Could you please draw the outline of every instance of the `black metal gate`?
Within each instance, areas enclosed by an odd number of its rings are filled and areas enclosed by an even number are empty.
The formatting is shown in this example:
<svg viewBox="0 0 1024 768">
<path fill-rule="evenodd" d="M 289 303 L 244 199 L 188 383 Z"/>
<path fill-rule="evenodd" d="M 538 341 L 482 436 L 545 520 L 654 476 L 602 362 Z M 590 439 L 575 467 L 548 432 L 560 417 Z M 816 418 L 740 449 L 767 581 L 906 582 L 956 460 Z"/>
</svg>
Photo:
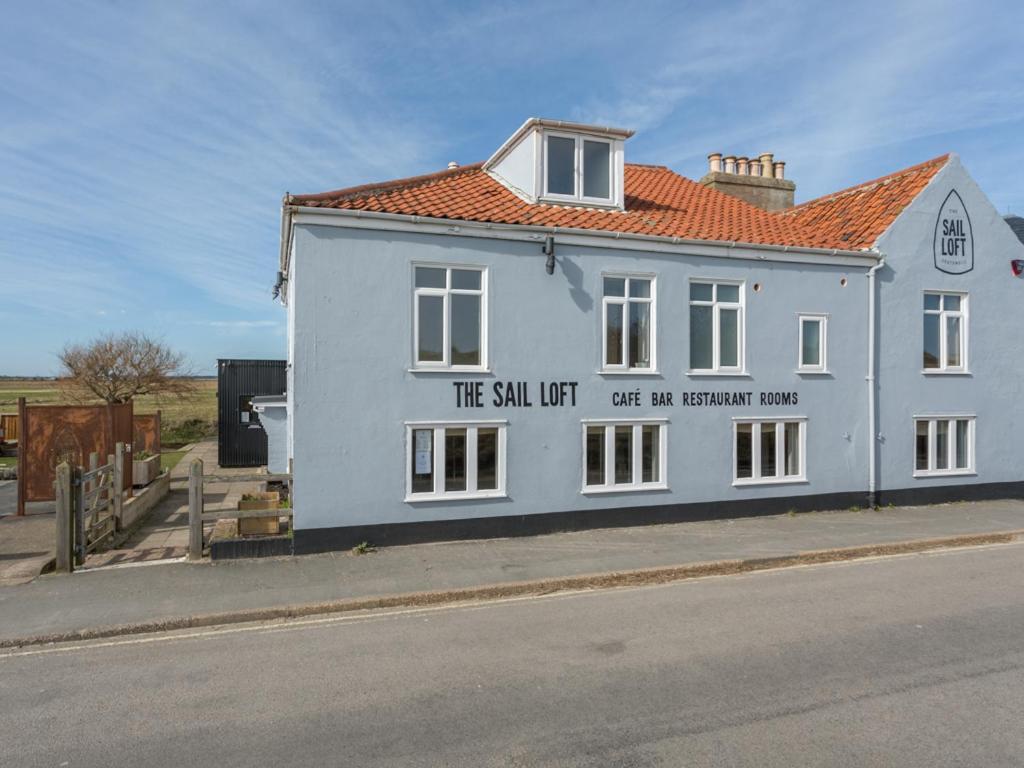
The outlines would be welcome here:
<svg viewBox="0 0 1024 768">
<path fill-rule="evenodd" d="M 256 396 L 285 394 L 287 361 L 281 360 L 255 360 L 221 359 L 218 363 L 218 464 L 223 467 L 257 467 L 267 464 L 267 436 L 259 420 L 259 416 L 251 407 L 251 399 Z"/>
</svg>

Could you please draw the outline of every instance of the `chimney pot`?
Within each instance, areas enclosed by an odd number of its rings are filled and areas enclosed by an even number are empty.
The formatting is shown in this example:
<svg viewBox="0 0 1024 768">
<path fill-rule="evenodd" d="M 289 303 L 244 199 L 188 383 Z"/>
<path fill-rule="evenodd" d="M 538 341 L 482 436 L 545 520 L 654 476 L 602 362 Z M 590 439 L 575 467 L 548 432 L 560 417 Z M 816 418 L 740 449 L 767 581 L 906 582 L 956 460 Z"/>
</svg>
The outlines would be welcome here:
<svg viewBox="0 0 1024 768">
<path fill-rule="evenodd" d="M 751 159 L 749 165 L 749 175 L 759 177 L 762 175 L 762 168 L 760 160 L 755 159 Z"/>
<path fill-rule="evenodd" d="M 784 170 L 785 166 L 785 162 L 781 161 L 775 162 L 773 167 L 774 171 L 774 178 L 779 179 L 785 179 Z"/>
<path fill-rule="evenodd" d="M 726 156 L 724 159 L 724 172 L 728 174 L 736 174 L 736 156 Z"/>
<path fill-rule="evenodd" d="M 712 153 L 708 155 L 709 167 L 709 172 L 712 173 L 721 172 L 722 168 L 722 153 Z"/>
<path fill-rule="evenodd" d="M 760 153 L 759 158 L 763 170 L 762 175 L 766 177 L 771 177 L 773 174 L 773 153 Z"/>
<path fill-rule="evenodd" d="M 744 176 L 748 175 L 748 164 L 749 160 L 746 156 L 741 156 L 737 158 L 737 164 L 736 173 L 739 175 Z"/>
</svg>

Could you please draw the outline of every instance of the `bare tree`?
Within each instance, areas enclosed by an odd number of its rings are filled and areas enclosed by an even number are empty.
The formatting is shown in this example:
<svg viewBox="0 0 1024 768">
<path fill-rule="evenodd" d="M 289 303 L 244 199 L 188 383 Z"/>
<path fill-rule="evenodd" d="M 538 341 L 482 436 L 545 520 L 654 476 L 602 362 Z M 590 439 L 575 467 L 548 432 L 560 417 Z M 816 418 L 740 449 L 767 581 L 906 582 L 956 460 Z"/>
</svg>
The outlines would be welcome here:
<svg viewBox="0 0 1024 768">
<path fill-rule="evenodd" d="M 58 355 L 62 368 L 60 383 L 63 393 L 70 399 L 79 401 L 95 397 L 110 403 L 124 403 L 136 396 L 145 395 L 160 395 L 183 396 L 195 392 L 195 386 L 185 365 L 185 358 L 162 343 L 136 331 L 117 335 L 106 335 L 84 345 L 68 344 Z"/>
</svg>

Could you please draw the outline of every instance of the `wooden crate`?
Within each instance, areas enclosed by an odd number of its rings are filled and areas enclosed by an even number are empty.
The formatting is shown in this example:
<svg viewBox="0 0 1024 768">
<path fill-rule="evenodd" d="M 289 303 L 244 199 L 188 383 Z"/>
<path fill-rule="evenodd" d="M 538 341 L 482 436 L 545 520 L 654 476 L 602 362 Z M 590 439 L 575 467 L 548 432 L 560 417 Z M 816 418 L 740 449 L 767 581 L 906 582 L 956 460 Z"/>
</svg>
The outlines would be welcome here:
<svg viewBox="0 0 1024 768">
<path fill-rule="evenodd" d="M 280 531 L 280 522 L 278 517 L 262 517 L 258 518 L 238 518 L 238 531 L 240 536 L 257 536 L 278 535 Z M 260 492 L 246 495 L 259 497 L 258 498 L 238 501 L 238 511 L 255 510 L 269 510 L 278 509 L 280 497 L 279 492 Z"/>
</svg>

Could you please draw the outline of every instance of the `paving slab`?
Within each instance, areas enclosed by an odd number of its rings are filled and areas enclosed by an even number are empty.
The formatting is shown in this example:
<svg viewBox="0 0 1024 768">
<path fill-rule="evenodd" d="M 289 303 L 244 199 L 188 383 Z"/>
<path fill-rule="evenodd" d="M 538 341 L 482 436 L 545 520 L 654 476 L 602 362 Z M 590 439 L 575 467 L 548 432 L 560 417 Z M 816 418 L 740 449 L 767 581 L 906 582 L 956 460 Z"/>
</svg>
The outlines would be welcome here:
<svg viewBox="0 0 1024 768">
<path fill-rule="evenodd" d="M 827 512 L 566 533 L 532 537 L 414 545 L 384 549 L 362 556 L 350 552 L 260 560 L 120 566 L 76 572 L 72 575 L 44 575 L 33 582 L 0 590 L 0 640 L 225 611 L 265 608 L 429 590 L 447 590 L 491 584 L 722 560 L 771 557 L 815 550 L 1024 529 L 1024 501 L 1009 500 L 861 511 Z"/>
</svg>

